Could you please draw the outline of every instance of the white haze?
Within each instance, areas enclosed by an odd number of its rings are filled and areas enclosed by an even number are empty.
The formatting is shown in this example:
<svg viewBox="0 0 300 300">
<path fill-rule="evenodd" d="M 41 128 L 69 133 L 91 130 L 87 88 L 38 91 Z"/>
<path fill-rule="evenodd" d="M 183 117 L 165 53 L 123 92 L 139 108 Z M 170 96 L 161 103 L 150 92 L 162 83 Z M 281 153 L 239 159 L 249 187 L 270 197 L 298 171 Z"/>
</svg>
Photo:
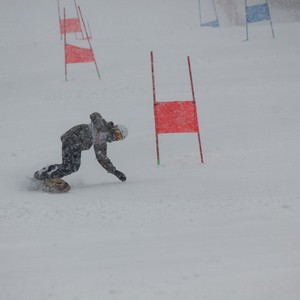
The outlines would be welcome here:
<svg viewBox="0 0 300 300">
<path fill-rule="evenodd" d="M 7 300 L 147 300 L 242 300 L 299 300 L 300 294 L 300 198 L 299 176 L 300 130 L 300 27 L 292 12 L 273 6 L 275 39 L 271 35 L 269 22 L 249 25 L 249 41 L 245 43 L 245 26 L 230 26 L 225 5 L 218 1 L 221 29 L 199 28 L 198 1 L 144 0 L 89 0 L 78 2 L 93 34 L 92 44 L 102 78 L 98 79 L 93 63 L 68 66 L 69 81 L 64 81 L 64 50 L 59 34 L 56 1 L 13 0 L 0 3 L 0 102 L 1 141 L 0 154 L 0 299 Z M 30 191 L 27 178 L 44 165 L 61 161 L 60 135 L 74 125 L 89 122 L 89 114 L 98 110 L 105 118 L 128 126 L 130 136 L 125 140 L 108 146 L 108 155 L 117 168 L 128 176 L 125 184 L 105 171 L 96 161 L 93 150 L 83 152 L 81 170 L 65 178 L 72 185 L 69 193 L 56 195 Z M 201 164 L 196 134 L 160 135 L 161 166 L 156 165 L 155 140 L 150 61 L 150 51 L 154 52 L 158 101 L 191 99 L 186 57 L 191 59 L 205 164 Z M 61 5 L 66 7 L 68 16 L 75 16 L 73 2 L 64 0 Z M 77 42 L 73 35 L 68 35 L 68 42 L 87 48 L 87 41 Z"/>
</svg>

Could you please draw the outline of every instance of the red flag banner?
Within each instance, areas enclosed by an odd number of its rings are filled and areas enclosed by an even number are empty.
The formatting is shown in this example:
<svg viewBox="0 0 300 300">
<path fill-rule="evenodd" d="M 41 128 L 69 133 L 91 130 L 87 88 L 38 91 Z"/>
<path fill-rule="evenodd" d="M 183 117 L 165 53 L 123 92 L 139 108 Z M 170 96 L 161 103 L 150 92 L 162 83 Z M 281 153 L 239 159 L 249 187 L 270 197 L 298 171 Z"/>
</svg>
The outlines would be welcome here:
<svg viewBox="0 0 300 300">
<path fill-rule="evenodd" d="M 66 33 L 70 33 L 81 32 L 80 19 L 78 18 L 70 18 L 63 20 L 65 19 L 60 20 L 60 31 L 63 36 L 64 32 L 64 25 L 65 27 L 65 31 Z"/>
<path fill-rule="evenodd" d="M 95 58 L 92 49 L 78 47 L 73 45 L 67 44 L 65 46 L 65 63 L 67 64 L 78 63 L 91 62 L 95 62 Z"/>
<path fill-rule="evenodd" d="M 171 101 L 169 102 L 155 102 L 154 106 L 155 122 L 156 134 L 166 133 L 198 133 L 199 131 L 198 121 L 197 117 L 196 106 L 194 101 Z"/>
</svg>

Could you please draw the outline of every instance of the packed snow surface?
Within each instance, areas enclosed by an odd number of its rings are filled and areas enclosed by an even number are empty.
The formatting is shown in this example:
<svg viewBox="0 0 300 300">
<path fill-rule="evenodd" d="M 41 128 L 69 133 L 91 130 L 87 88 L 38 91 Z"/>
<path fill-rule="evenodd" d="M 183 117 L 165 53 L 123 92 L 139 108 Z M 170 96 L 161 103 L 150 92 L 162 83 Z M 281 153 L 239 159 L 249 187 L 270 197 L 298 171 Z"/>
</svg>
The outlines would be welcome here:
<svg viewBox="0 0 300 300">
<path fill-rule="evenodd" d="M 59 34 L 57 1 L 16 1 L 1 2 L 0 17 L 0 102 L 1 141 L 0 156 L 0 299 L 7 300 L 115 300 L 264 300 L 300 300 L 300 167 L 299 163 L 300 145 L 300 27 L 298 22 L 274 22 L 275 40 L 268 21 L 249 25 L 249 41 L 245 42 L 245 26 L 213 28 L 199 27 L 198 1 L 145 0 L 111 1 L 88 0 L 79 2 L 85 20 L 89 22 L 93 37 L 91 41 L 101 76 L 99 80 L 93 63 L 68 65 L 68 82 L 64 76 L 64 44 Z M 99 111 L 107 120 L 127 125 L 130 133 L 125 141 L 108 144 L 108 155 L 116 167 L 127 175 L 127 182 L 121 182 L 99 165 L 92 150 L 83 152 L 81 170 L 65 178 L 72 186 L 67 194 L 49 194 L 30 190 L 28 177 L 43 166 L 61 161 L 60 135 L 74 125 L 89 122 L 89 114 Z M 186 100 L 192 99 L 187 62 L 188 55 L 191 61 L 204 158 L 204 165 L 200 161 L 197 134 L 179 134 L 159 135 L 161 165 L 157 167 L 150 61 L 150 50 L 154 53 L 157 101 Z M 61 8 L 66 7 L 67 17 L 76 17 L 73 1 L 61 0 Z M 74 34 L 68 34 L 68 42 L 81 47 L 88 47 L 87 41 L 76 40 Z M 218 6 L 221 21 L 224 11 Z"/>
</svg>

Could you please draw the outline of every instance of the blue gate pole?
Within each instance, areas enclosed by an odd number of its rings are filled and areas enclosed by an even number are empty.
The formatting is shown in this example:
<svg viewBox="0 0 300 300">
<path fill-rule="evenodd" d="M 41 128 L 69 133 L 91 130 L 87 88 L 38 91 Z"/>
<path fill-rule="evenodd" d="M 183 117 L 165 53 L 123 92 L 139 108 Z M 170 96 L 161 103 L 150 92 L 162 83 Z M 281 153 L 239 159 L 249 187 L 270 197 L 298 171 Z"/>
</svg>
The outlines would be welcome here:
<svg viewBox="0 0 300 300">
<path fill-rule="evenodd" d="M 201 11 L 201 2 L 200 4 L 201 0 L 198 1 L 199 7 L 199 14 L 200 26 L 202 26 L 202 22 Z"/>
<path fill-rule="evenodd" d="M 266 2 L 269 12 L 270 20 L 270 24 L 273 37 L 274 40 L 275 38 L 275 36 L 273 26 L 271 15 L 269 8 L 268 0 L 266 0 Z"/>
<path fill-rule="evenodd" d="M 218 24 L 219 24 L 219 21 L 217 12 L 214 0 L 212 0 L 214 10 L 215 14 Z"/>
<path fill-rule="evenodd" d="M 248 26 L 247 11 L 247 0 L 245 0 L 245 13 L 246 19 L 245 17 L 246 21 L 246 41 L 248 41 Z"/>
</svg>

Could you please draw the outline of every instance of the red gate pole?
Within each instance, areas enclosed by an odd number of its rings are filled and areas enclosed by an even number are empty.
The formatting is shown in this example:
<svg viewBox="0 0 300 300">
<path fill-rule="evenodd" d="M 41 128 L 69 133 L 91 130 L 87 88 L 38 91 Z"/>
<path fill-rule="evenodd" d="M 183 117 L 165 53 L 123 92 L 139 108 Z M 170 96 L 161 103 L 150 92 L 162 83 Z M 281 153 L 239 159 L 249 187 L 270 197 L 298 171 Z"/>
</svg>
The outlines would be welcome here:
<svg viewBox="0 0 300 300">
<path fill-rule="evenodd" d="M 58 10 L 59 24 L 59 28 L 61 40 L 62 40 L 61 26 L 61 22 L 60 7 L 59 0 L 57 0 Z"/>
<path fill-rule="evenodd" d="M 80 19 L 78 11 L 78 7 L 76 1 L 77 0 L 74 0 L 74 3 L 76 12 L 78 19 L 79 21 Z M 81 36 L 82 34 L 82 39 L 84 39 L 84 35 L 80 24 Z M 77 35 L 75 31 L 75 36 L 77 40 Z"/>
<path fill-rule="evenodd" d="M 88 37 L 88 35 L 84 20 L 83 21 L 82 13 L 79 5 L 78 8 L 81 18 L 85 31 L 87 37 Z M 98 75 L 99 78 L 101 79 L 100 73 L 96 62 L 96 59 L 94 58 L 95 65 Z M 89 44 L 90 48 L 94 55 L 94 52 L 92 48 L 91 43 L 89 38 L 87 38 Z"/>
<path fill-rule="evenodd" d="M 92 35 L 90 27 L 88 20 L 87 23 L 89 31 L 89 35 L 90 36 L 86 37 L 92 39 Z"/>
<path fill-rule="evenodd" d="M 193 83 L 192 74 L 190 58 L 189 56 L 187 57 L 188 63 L 189 72 L 190 78 L 191 88 L 193 101 L 195 106 L 195 113 L 197 117 L 198 127 L 198 134 L 197 132 L 198 137 L 198 141 L 199 145 L 200 153 L 201 162 L 204 163 L 203 157 L 203 153 L 202 148 L 200 134 L 200 128 L 198 119 L 196 103 L 195 98 L 194 86 Z"/>
<path fill-rule="evenodd" d="M 151 67 L 152 81 L 153 97 L 154 115 L 155 115 L 156 96 L 155 82 L 154 71 L 154 64 L 153 51 L 150 52 L 151 62 Z M 155 126 L 156 144 L 157 161 L 157 165 L 160 165 L 160 160 L 159 147 L 159 143 L 158 136 L 156 128 L 156 123 L 155 121 Z"/>
<path fill-rule="evenodd" d="M 65 7 L 64 10 L 64 44 L 65 60 L 65 79 L 67 82 L 67 60 L 66 45 L 66 18 Z"/>
</svg>

